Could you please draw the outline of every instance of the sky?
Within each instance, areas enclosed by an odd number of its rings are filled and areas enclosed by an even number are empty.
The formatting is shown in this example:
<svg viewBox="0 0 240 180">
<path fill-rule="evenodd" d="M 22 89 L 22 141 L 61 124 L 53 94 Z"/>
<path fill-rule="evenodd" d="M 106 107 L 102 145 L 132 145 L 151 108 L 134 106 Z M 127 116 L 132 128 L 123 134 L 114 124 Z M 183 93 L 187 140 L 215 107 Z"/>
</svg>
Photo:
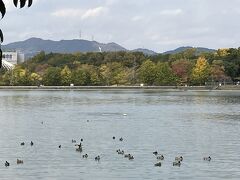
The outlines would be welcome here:
<svg viewBox="0 0 240 180">
<path fill-rule="evenodd" d="M 236 47 L 240 47 L 240 25 L 239 21 L 240 13 L 240 0 L 34 0 L 33 4 L 31 8 L 15 9 L 11 0 L 2 0 L 6 3 L 7 9 L 7 14 L 0 22 L 0 26 L 4 34 L 5 40 L 4 44 L 17 41 L 25 40 L 32 37 L 38 37 L 44 39 L 58 40 L 67 39 L 79 39 L 81 34 L 81 39 L 93 40 L 104 43 L 115 42 L 128 49 L 145 48 L 153 50 L 157 52 L 162 52 L 182 46 L 204 47 L 217 49 L 219 48 Z"/>
</svg>

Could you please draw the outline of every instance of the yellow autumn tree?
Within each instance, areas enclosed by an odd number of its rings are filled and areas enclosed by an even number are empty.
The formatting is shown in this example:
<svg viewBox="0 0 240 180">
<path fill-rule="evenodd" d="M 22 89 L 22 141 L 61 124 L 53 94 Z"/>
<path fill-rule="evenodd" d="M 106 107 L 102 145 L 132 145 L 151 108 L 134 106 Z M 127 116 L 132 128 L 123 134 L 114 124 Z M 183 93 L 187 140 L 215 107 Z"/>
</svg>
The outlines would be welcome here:
<svg viewBox="0 0 240 180">
<path fill-rule="evenodd" d="M 68 66 L 66 66 L 62 69 L 61 74 L 61 84 L 65 86 L 69 86 L 71 82 L 71 75 L 72 75 L 71 71 Z"/>
<path fill-rule="evenodd" d="M 219 57 L 224 57 L 228 55 L 229 55 L 229 49 L 227 48 L 221 48 L 223 49 L 218 49 L 217 52 L 216 52 Z"/>
<path fill-rule="evenodd" d="M 42 80 L 42 78 L 39 74 L 35 73 L 31 73 L 30 78 L 32 86 L 33 85 L 40 85 L 40 83 Z"/>
<path fill-rule="evenodd" d="M 206 59 L 203 57 L 199 57 L 194 68 L 193 67 L 192 75 L 192 79 L 194 83 L 200 85 L 204 85 L 207 80 L 208 80 L 210 73 L 210 66 Z"/>
</svg>

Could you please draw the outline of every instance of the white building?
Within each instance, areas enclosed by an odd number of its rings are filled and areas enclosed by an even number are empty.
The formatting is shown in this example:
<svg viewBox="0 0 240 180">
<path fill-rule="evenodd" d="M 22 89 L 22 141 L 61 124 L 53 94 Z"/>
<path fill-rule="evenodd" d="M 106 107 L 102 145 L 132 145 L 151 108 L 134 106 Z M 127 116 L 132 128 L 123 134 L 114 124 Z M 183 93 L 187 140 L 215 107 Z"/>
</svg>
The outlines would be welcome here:
<svg viewBox="0 0 240 180">
<path fill-rule="evenodd" d="M 14 65 L 19 64 L 24 62 L 25 60 L 24 54 L 21 53 L 17 51 L 15 52 L 3 52 L 3 55 L 2 60 L 12 64 Z"/>
</svg>

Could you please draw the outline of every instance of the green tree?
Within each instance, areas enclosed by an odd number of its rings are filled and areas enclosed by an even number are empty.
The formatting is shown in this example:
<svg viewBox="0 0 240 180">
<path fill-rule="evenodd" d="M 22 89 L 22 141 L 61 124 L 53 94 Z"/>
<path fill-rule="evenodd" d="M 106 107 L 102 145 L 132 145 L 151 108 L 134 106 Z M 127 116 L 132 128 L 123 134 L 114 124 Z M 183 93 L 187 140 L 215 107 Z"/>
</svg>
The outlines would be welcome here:
<svg viewBox="0 0 240 180">
<path fill-rule="evenodd" d="M 145 61 L 143 64 L 142 64 L 138 70 L 138 73 L 140 82 L 144 83 L 148 85 L 153 85 L 156 79 L 157 73 L 156 65 L 150 60 Z"/>
<path fill-rule="evenodd" d="M 30 76 L 29 71 L 27 69 L 23 69 L 19 66 L 17 66 L 11 71 L 8 72 L 10 73 L 7 73 L 6 77 L 10 78 L 10 84 L 8 85 L 19 86 L 27 86 L 31 85 Z"/>
<path fill-rule="evenodd" d="M 51 68 L 48 68 L 43 76 L 43 84 L 47 86 L 57 86 L 61 85 L 61 69 L 59 68 L 53 67 L 49 67 Z"/>
<path fill-rule="evenodd" d="M 86 73 L 83 69 L 80 68 L 78 69 L 74 71 L 73 70 L 72 76 L 72 80 L 73 84 L 77 86 L 81 86 L 86 85 L 87 78 L 87 74 Z"/>
<path fill-rule="evenodd" d="M 92 65 L 85 64 L 81 66 L 81 69 L 85 72 L 86 76 L 86 80 L 85 84 L 88 85 L 99 85 L 101 84 L 100 77 L 99 73 L 96 67 Z"/>
<path fill-rule="evenodd" d="M 155 85 L 159 85 L 163 86 L 170 85 L 176 85 L 177 83 L 177 78 L 174 74 L 171 68 L 167 62 L 163 63 L 159 62 L 156 67 L 156 74 Z"/>
</svg>

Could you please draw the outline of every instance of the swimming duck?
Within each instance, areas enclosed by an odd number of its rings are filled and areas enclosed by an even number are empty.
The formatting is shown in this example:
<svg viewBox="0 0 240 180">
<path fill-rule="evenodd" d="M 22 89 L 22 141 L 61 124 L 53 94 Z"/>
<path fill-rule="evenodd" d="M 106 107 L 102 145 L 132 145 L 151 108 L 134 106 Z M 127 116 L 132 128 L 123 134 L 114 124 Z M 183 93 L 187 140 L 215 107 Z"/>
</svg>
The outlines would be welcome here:
<svg viewBox="0 0 240 180">
<path fill-rule="evenodd" d="M 23 160 L 17 159 L 17 164 L 23 164 Z"/>
<path fill-rule="evenodd" d="M 82 147 L 79 147 L 75 149 L 77 150 L 76 151 L 80 152 L 84 151 L 82 149 Z"/>
<path fill-rule="evenodd" d="M 161 167 L 162 163 L 161 165 L 161 162 L 156 163 L 154 166 L 159 167 Z"/>
<path fill-rule="evenodd" d="M 156 157 L 158 158 L 156 159 L 160 160 L 164 160 L 164 156 L 162 155 Z"/>
<path fill-rule="evenodd" d="M 124 150 L 120 151 L 117 153 L 120 155 L 124 155 Z"/>
<path fill-rule="evenodd" d="M 174 163 L 173 161 L 173 166 L 179 166 L 180 168 L 181 164 L 181 161 L 175 161 Z"/>
<path fill-rule="evenodd" d="M 23 142 L 19 145 L 24 146 L 26 144 Z"/>
<path fill-rule="evenodd" d="M 30 144 L 32 146 L 35 144 L 31 141 Z"/>
<path fill-rule="evenodd" d="M 83 139 L 81 139 L 81 142 L 83 142 Z"/>
<path fill-rule="evenodd" d="M 131 157 L 131 154 L 125 154 L 124 157 L 127 158 Z"/>
<path fill-rule="evenodd" d="M 88 158 L 88 154 L 86 154 L 81 157 L 85 158 Z"/>
<path fill-rule="evenodd" d="M 203 160 L 206 161 L 211 161 L 211 157 L 210 156 L 208 157 L 204 157 Z"/>
<path fill-rule="evenodd" d="M 152 153 L 155 155 L 158 155 L 158 152 L 156 151 Z"/>
<path fill-rule="evenodd" d="M 123 140 L 122 136 L 119 140 L 119 141 L 123 141 Z"/>
<path fill-rule="evenodd" d="M 61 145 L 59 145 L 59 150 L 61 147 Z"/>
<path fill-rule="evenodd" d="M 10 165 L 10 164 L 7 160 L 5 163 L 5 167 L 9 167 Z"/>
<path fill-rule="evenodd" d="M 113 140 L 115 140 L 115 136 L 113 136 Z"/>
<path fill-rule="evenodd" d="M 76 143 L 76 140 L 72 139 L 72 143 Z"/>
<path fill-rule="evenodd" d="M 134 158 L 134 156 L 130 155 L 129 158 L 129 160 L 133 160 Z"/>
<path fill-rule="evenodd" d="M 179 157 L 175 157 L 175 161 L 183 161 L 183 157 L 181 156 Z"/>
<path fill-rule="evenodd" d="M 81 152 L 82 152 L 82 144 L 81 143 L 79 144 L 74 145 L 79 147 L 76 148 L 76 151 Z"/>
<path fill-rule="evenodd" d="M 95 156 L 95 161 L 100 161 L 100 157 L 99 154 L 96 158 Z"/>
</svg>

